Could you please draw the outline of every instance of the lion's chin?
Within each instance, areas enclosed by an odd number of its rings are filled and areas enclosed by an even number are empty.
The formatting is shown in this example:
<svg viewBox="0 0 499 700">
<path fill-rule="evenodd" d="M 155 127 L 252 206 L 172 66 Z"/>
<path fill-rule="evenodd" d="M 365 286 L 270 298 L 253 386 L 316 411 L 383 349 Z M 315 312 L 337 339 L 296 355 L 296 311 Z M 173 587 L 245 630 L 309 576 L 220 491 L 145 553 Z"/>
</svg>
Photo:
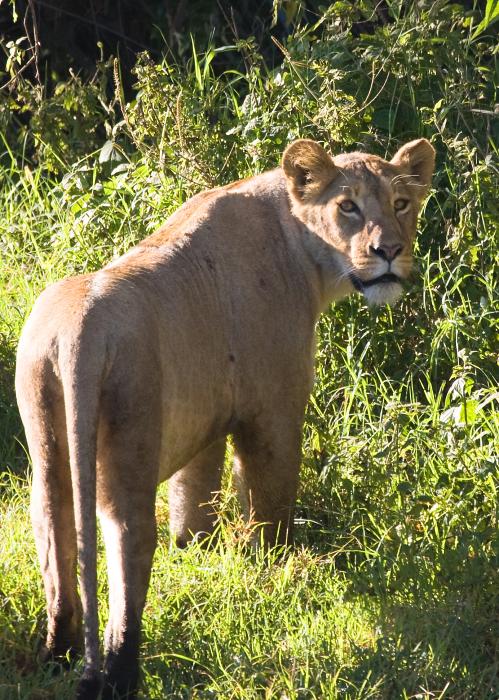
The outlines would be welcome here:
<svg viewBox="0 0 499 700">
<path fill-rule="evenodd" d="M 350 279 L 354 287 L 363 294 L 369 305 L 376 305 L 393 304 L 399 299 L 403 291 L 402 285 L 399 277 L 393 273 L 384 273 L 378 277 L 368 280 L 363 280 L 353 274 L 350 275 Z"/>
<path fill-rule="evenodd" d="M 403 288 L 400 282 L 380 282 L 362 290 L 366 300 L 369 305 L 376 305 L 393 304 L 402 296 Z"/>
</svg>

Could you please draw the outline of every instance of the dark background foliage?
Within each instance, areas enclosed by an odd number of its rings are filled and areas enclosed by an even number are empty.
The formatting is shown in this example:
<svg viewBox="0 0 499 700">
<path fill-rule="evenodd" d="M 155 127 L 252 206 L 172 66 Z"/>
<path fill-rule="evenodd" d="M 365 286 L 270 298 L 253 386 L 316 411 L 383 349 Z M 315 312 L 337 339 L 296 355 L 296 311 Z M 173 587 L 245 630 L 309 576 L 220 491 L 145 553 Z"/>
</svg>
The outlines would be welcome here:
<svg viewBox="0 0 499 700">
<path fill-rule="evenodd" d="M 301 3 L 283 3 L 274 17 L 272 0 L 241 0 L 237 2 L 197 0 L 101 0 L 19 0 L 14 4 L 19 20 L 13 23 L 11 6 L 5 2 L 0 9 L 0 33 L 6 39 L 15 40 L 29 32 L 34 42 L 36 32 L 40 43 L 39 69 L 45 84 L 64 78 L 69 68 L 86 77 L 92 76 L 97 61 L 110 56 L 118 56 L 129 88 L 128 78 L 138 51 L 147 51 L 154 60 L 160 60 L 165 50 L 181 57 L 188 48 L 190 34 L 205 42 L 210 35 L 217 44 L 231 44 L 237 39 L 255 38 L 262 55 L 272 68 L 281 57 L 271 40 L 270 32 L 280 40 L 291 32 L 297 21 L 312 22 L 318 17 L 323 3 L 312 0 Z M 359 8 L 352 30 L 353 35 L 372 31 L 378 25 L 392 21 L 387 2 L 379 2 L 371 13 Z M 229 58 L 220 57 L 219 67 L 237 64 L 239 58 L 234 54 Z M 30 72 L 34 78 L 34 68 Z"/>
</svg>

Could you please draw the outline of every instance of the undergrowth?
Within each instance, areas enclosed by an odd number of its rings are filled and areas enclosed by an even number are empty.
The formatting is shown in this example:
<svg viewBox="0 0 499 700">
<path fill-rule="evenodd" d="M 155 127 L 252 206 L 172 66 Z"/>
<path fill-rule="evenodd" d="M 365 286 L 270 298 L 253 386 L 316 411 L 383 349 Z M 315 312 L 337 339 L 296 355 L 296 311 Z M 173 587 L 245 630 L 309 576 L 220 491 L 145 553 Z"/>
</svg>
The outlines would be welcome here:
<svg viewBox="0 0 499 700">
<path fill-rule="evenodd" d="M 235 41 L 234 46 L 195 46 L 184 62 L 155 64 L 144 54 L 137 56 L 135 100 L 124 105 L 117 63 L 102 61 L 90 86 L 73 75 L 50 95 L 32 94 L 21 76 L 0 110 L 3 144 L 0 160 L 0 465 L 5 473 L 1 483 L 0 698 L 69 698 L 76 673 L 54 675 L 34 662 L 35 649 L 43 634 L 44 603 L 27 513 L 27 456 L 13 392 L 14 355 L 19 332 L 36 296 L 51 280 L 97 269 L 152 231 L 189 196 L 200 190 L 277 166 L 285 144 L 297 137 L 315 137 L 334 152 L 359 149 L 389 156 L 403 142 L 423 135 L 431 140 L 438 154 L 434 186 L 423 211 L 417 246 L 418 268 L 407 294 L 397 307 L 368 310 L 357 296 L 331 308 L 319 322 L 316 384 L 307 412 L 295 550 L 285 558 L 248 556 L 229 477 L 222 502 L 220 539 L 211 550 L 169 551 L 165 488 L 157 499 L 160 539 L 144 623 L 143 696 L 153 698 L 441 698 L 484 700 L 499 697 L 498 507 L 497 316 L 498 183 L 497 154 L 497 47 L 479 11 L 441 1 L 389 4 L 393 21 L 370 34 L 353 38 L 349 30 L 358 10 L 347 3 L 333 3 L 314 24 L 299 26 L 282 46 L 282 66 L 269 71 L 252 40 Z M 246 70 L 214 71 L 215 56 L 220 52 L 241 54 Z M 106 614 L 104 565 L 100 566 L 102 623 Z"/>
</svg>

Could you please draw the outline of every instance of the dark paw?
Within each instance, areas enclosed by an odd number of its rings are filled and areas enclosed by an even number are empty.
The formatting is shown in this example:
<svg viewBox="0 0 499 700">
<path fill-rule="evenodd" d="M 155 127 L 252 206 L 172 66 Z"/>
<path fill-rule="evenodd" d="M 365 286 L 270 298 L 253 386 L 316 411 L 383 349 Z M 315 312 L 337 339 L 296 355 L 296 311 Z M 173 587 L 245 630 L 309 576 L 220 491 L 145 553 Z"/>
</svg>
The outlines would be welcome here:
<svg viewBox="0 0 499 700">
<path fill-rule="evenodd" d="M 119 660 L 108 657 L 104 677 L 103 692 L 102 696 L 103 700 L 132 700 L 136 697 L 138 682 L 138 663 L 133 661 L 128 665 Z"/>
<path fill-rule="evenodd" d="M 139 671 L 138 657 L 139 645 L 139 634 L 137 631 L 129 632 L 125 634 L 124 642 L 114 650 L 110 650 L 107 654 L 104 664 L 104 679 L 103 700 L 132 700 L 136 695 L 138 685 Z"/>
<path fill-rule="evenodd" d="M 96 700 L 98 699 L 102 684 L 100 674 L 96 673 L 92 673 L 90 674 L 84 673 L 78 684 L 75 696 L 75 700 Z"/>
<path fill-rule="evenodd" d="M 121 683 L 111 683 L 104 681 L 104 684 L 102 694 L 102 700 L 134 700 L 137 696 L 137 691 L 129 686 Z"/>
<path fill-rule="evenodd" d="M 102 700 L 135 700 L 137 693 L 137 687 L 138 675 L 136 673 L 134 678 L 121 678 L 118 680 L 114 680 L 108 676 L 104 675 L 104 682 L 102 694 Z"/>
</svg>

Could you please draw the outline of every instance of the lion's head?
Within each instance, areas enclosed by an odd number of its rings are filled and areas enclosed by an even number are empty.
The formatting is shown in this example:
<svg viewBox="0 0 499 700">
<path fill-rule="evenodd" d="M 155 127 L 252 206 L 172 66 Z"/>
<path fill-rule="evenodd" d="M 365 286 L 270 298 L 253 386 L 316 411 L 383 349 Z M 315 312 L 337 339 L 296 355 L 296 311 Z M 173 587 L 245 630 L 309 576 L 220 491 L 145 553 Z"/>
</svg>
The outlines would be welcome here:
<svg viewBox="0 0 499 700">
<path fill-rule="evenodd" d="M 418 210 L 429 188 L 434 166 L 435 151 L 427 140 L 419 139 L 404 145 L 389 162 L 377 156 L 360 153 L 343 154 L 332 158 L 316 141 L 299 140 L 291 144 L 283 154 L 282 166 L 287 179 L 294 213 L 309 229 L 331 246 L 343 275 L 349 278 L 354 287 L 363 293 L 369 304 L 392 303 L 400 296 L 402 289 L 401 282 L 409 275 L 412 265 L 412 246 L 416 231 Z"/>
</svg>

